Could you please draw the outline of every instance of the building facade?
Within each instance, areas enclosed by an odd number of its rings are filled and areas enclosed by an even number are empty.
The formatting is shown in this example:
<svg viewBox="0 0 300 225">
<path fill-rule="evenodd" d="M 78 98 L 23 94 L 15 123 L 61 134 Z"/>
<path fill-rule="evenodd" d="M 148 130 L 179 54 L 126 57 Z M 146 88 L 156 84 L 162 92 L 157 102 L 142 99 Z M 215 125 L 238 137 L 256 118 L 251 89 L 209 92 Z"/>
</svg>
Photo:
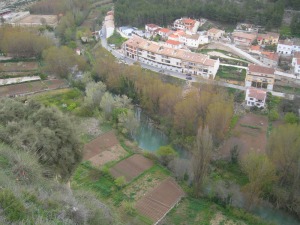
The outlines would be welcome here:
<svg viewBox="0 0 300 225">
<path fill-rule="evenodd" d="M 175 21 L 173 25 L 174 29 L 179 30 L 181 30 L 189 32 L 192 34 L 196 34 L 198 29 L 200 25 L 200 22 L 198 20 L 194 20 L 189 18 L 182 18 L 175 20 Z"/>
<path fill-rule="evenodd" d="M 260 61 L 264 63 L 266 65 L 274 68 L 277 67 L 279 59 L 279 57 L 278 53 L 270 52 L 261 52 L 260 59 Z"/>
<path fill-rule="evenodd" d="M 246 98 L 245 96 L 246 105 L 251 107 L 255 106 L 259 108 L 264 108 L 265 106 L 266 99 L 267 95 L 267 92 L 263 90 L 254 88 L 251 87 L 246 90 Z"/>
<path fill-rule="evenodd" d="M 272 68 L 265 67 L 252 64 L 251 63 L 248 67 L 246 76 L 245 81 L 245 86 L 248 87 L 252 87 L 260 89 L 265 89 L 271 91 L 273 90 L 273 88 L 275 80 L 275 70 Z"/>
<path fill-rule="evenodd" d="M 136 36 L 126 41 L 123 45 L 123 51 L 125 56 L 144 63 L 155 67 L 169 70 L 186 74 L 191 74 L 200 76 L 204 78 L 210 79 L 214 79 L 219 67 L 219 60 L 214 60 L 210 59 L 208 55 L 199 54 L 184 50 L 180 49 L 175 49 L 166 47 L 159 44 L 155 42 L 149 41 Z"/>
<path fill-rule="evenodd" d="M 232 36 L 233 36 L 233 40 L 234 44 L 242 46 L 249 46 L 253 43 L 256 38 L 256 34 L 250 33 L 238 32 L 234 32 Z"/>
<path fill-rule="evenodd" d="M 215 28 L 212 28 L 207 31 L 207 35 L 210 40 L 219 40 L 225 33 L 225 31 Z"/>
</svg>

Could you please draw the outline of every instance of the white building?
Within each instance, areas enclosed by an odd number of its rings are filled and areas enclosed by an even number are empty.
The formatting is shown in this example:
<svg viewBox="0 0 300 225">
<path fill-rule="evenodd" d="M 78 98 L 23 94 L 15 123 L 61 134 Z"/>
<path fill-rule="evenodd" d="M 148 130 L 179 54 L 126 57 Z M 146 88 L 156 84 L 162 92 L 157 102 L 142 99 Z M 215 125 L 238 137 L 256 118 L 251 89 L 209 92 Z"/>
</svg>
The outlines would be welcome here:
<svg viewBox="0 0 300 225">
<path fill-rule="evenodd" d="M 278 42 L 277 49 L 277 53 L 284 55 L 291 55 L 293 54 L 294 46 L 292 41 L 290 40 L 281 40 Z"/>
<path fill-rule="evenodd" d="M 212 28 L 208 30 L 207 33 L 209 39 L 214 40 L 219 40 L 225 33 L 225 31 L 215 28 Z"/>
<path fill-rule="evenodd" d="M 183 18 L 175 20 L 173 25 L 174 29 L 176 29 L 186 31 L 191 33 L 192 34 L 196 34 L 198 29 L 200 25 L 200 22 L 197 20 L 192 19 L 188 18 Z"/>
<path fill-rule="evenodd" d="M 119 30 L 121 32 L 128 37 L 132 36 L 132 34 L 134 31 L 135 30 L 131 27 L 127 26 L 122 26 L 124 27 L 120 27 Z"/>
<path fill-rule="evenodd" d="M 115 29 L 114 20 L 114 13 L 111 11 L 109 11 L 105 17 L 104 23 L 103 26 L 105 27 L 106 33 L 106 38 L 108 38 L 113 35 Z"/>
<path fill-rule="evenodd" d="M 270 67 L 274 67 L 273 68 L 277 67 L 279 61 L 279 57 L 278 53 L 270 52 L 261 52 L 260 59 L 261 62 Z"/>
<path fill-rule="evenodd" d="M 168 40 L 165 42 L 165 46 L 170 48 L 179 49 L 183 47 L 182 43 L 178 42 L 180 41 L 170 40 Z"/>
<path fill-rule="evenodd" d="M 295 52 L 295 53 L 292 60 L 292 65 L 294 68 L 294 74 L 299 75 L 300 73 L 300 52 Z"/>
<path fill-rule="evenodd" d="M 194 34 L 192 35 L 188 34 L 181 30 L 175 32 L 168 37 L 169 40 L 178 41 L 188 47 L 193 48 L 198 48 L 199 45 L 207 44 L 209 41 L 208 42 L 208 38 L 206 35 Z"/>
<path fill-rule="evenodd" d="M 145 31 L 151 33 L 152 34 L 156 32 L 157 30 L 161 28 L 161 27 L 155 24 L 146 24 L 145 27 Z"/>
<path fill-rule="evenodd" d="M 254 88 L 248 88 L 246 91 L 246 97 L 245 99 L 247 106 L 257 106 L 259 108 L 264 108 L 265 106 L 266 99 L 267 95 L 267 92 L 263 90 Z"/>
<path fill-rule="evenodd" d="M 174 31 L 171 30 L 166 28 L 162 28 L 158 30 L 158 36 L 159 34 L 162 38 L 167 39 Z"/>
<path fill-rule="evenodd" d="M 128 40 L 123 44 L 123 48 L 124 54 L 128 57 L 133 59 L 150 65 L 155 67 L 169 70 L 179 72 L 186 74 L 191 74 L 201 76 L 208 79 L 214 79 L 219 67 L 219 60 L 210 59 L 208 55 L 205 55 L 191 52 L 186 50 L 169 48 L 161 45 L 155 42 L 149 41 L 136 36 L 132 36 L 134 37 Z"/>
</svg>

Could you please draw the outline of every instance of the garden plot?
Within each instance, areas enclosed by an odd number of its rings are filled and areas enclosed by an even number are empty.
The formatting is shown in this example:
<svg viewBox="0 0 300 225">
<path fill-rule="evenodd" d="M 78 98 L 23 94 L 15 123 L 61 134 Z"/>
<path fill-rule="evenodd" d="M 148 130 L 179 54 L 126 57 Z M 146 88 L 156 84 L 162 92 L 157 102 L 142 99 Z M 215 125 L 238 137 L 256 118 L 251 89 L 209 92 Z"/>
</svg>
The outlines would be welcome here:
<svg viewBox="0 0 300 225">
<path fill-rule="evenodd" d="M 220 153 L 221 153 L 223 157 L 228 158 L 230 157 L 230 152 L 236 144 L 238 147 L 240 157 L 241 156 L 245 155 L 251 150 L 259 152 L 265 152 L 267 141 L 267 137 L 266 137 L 268 126 L 268 120 L 266 116 L 258 115 L 252 113 L 248 113 L 241 118 L 240 119 L 233 130 L 230 138 L 226 141 L 221 149 Z"/>
<path fill-rule="evenodd" d="M 153 166 L 153 162 L 150 160 L 141 155 L 137 154 L 134 155 L 124 160 L 123 160 L 110 169 L 110 172 L 115 178 L 124 176 L 127 182 L 129 182 L 142 173 Z"/>
<path fill-rule="evenodd" d="M 9 85 L 0 87 L 0 97 L 9 97 L 25 95 L 32 94 L 48 90 L 52 90 L 60 88 L 67 87 L 68 85 L 65 80 L 60 80 L 42 81 L 38 81 L 30 82 L 19 84 Z"/>
<path fill-rule="evenodd" d="M 19 72 L 30 71 L 34 71 L 38 69 L 38 63 L 36 62 L 4 62 L 0 63 L 0 73 L 3 72 Z"/>
<path fill-rule="evenodd" d="M 183 191 L 173 178 L 169 177 L 160 183 L 153 189 L 150 191 L 142 198 L 136 203 L 136 207 L 139 213 L 151 219 L 155 223 L 159 222 L 185 195 Z"/>
<path fill-rule="evenodd" d="M 88 143 L 84 146 L 84 160 L 88 160 L 91 161 L 92 165 L 96 166 L 97 167 L 101 166 L 108 162 L 112 161 L 117 160 L 127 155 L 127 153 L 120 145 L 118 140 L 113 131 L 100 135 L 99 137 Z"/>
</svg>

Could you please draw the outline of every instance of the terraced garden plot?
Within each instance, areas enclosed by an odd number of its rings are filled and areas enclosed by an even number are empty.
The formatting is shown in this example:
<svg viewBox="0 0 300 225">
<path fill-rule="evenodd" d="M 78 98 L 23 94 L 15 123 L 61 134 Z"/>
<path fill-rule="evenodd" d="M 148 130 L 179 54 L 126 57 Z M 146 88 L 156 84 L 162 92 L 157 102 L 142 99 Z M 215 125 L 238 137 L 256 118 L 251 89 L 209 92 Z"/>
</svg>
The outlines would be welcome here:
<svg viewBox="0 0 300 225">
<path fill-rule="evenodd" d="M 38 62 L 3 62 L 1 63 L 0 64 L 0 73 L 3 72 L 18 72 L 29 71 L 33 71 L 38 69 Z"/>
<path fill-rule="evenodd" d="M 178 184 L 177 184 L 173 178 L 169 177 L 160 183 L 153 189 L 150 191 L 142 198 L 136 203 L 136 207 L 139 213 L 146 217 L 151 219 L 155 224 L 159 221 L 176 205 L 185 194 Z"/>
<path fill-rule="evenodd" d="M 88 160 L 91 161 L 92 165 L 98 167 L 103 165 L 108 162 L 120 159 L 120 158 L 124 157 L 128 154 L 120 145 L 118 140 L 113 131 L 112 131 L 101 135 L 97 138 L 88 143 L 84 146 L 84 160 Z"/>
<path fill-rule="evenodd" d="M 110 169 L 110 173 L 111 173 L 113 177 L 117 178 L 118 177 L 124 176 L 127 182 L 129 182 L 141 174 L 146 170 L 151 168 L 153 166 L 153 162 L 150 160 L 141 155 L 137 154 L 136 154 L 132 156 L 126 159 L 125 159 L 118 163 Z"/>
<path fill-rule="evenodd" d="M 16 96 L 20 95 L 24 95 L 32 93 L 44 91 L 49 90 L 53 90 L 58 88 L 67 87 L 68 85 L 65 80 L 63 80 L 55 79 L 57 80 L 41 81 L 27 82 L 25 83 L 2 86 L 0 88 L 0 97 Z"/>
</svg>

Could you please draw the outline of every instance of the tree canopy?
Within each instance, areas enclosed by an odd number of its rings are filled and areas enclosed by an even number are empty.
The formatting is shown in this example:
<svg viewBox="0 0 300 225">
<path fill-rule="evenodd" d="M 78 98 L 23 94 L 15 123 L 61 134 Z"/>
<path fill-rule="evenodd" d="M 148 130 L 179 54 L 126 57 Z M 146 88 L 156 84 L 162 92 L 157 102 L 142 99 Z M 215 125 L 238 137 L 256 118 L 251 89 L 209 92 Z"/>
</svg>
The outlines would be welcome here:
<svg viewBox="0 0 300 225">
<path fill-rule="evenodd" d="M 60 176 L 62 180 L 68 180 L 77 166 L 81 162 L 82 156 L 82 146 L 78 138 L 69 118 L 61 113 L 58 109 L 49 107 L 42 107 L 40 104 L 30 101 L 26 104 L 12 99 L 2 99 L 0 102 L 0 140 L 3 142 L 11 145 L 18 149 L 33 153 L 37 155 L 40 163 L 46 167 L 51 176 Z"/>
</svg>

